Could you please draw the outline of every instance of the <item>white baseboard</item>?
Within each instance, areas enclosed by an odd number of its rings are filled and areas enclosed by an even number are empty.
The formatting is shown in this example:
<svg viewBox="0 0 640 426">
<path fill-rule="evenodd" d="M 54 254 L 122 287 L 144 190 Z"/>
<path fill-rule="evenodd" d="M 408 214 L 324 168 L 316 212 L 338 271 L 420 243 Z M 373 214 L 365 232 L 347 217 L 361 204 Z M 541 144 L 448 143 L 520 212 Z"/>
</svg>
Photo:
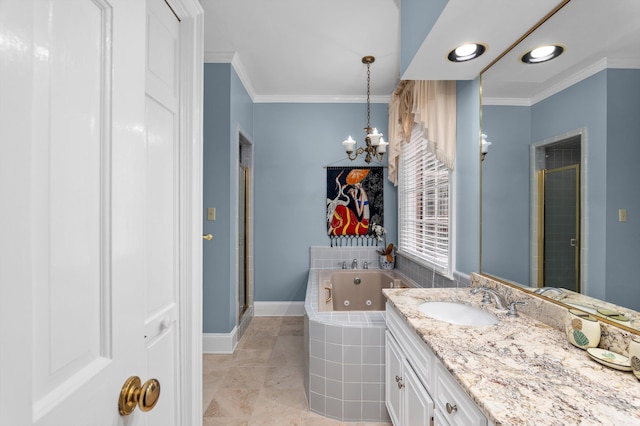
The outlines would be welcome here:
<svg viewBox="0 0 640 426">
<path fill-rule="evenodd" d="M 238 342 L 237 333 L 237 327 L 236 327 L 229 333 L 203 333 L 202 349 L 204 354 L 231 354 L 233 353 Z"/>
<path fill-rule="evenodd" d="M 254 316 L 304 316 L 304 301 L 290 302 L 279 302 L 281 301 L 273 302 L 264 301 L 262 302 L 256 301 L 254 304 Z"/>
</svg>

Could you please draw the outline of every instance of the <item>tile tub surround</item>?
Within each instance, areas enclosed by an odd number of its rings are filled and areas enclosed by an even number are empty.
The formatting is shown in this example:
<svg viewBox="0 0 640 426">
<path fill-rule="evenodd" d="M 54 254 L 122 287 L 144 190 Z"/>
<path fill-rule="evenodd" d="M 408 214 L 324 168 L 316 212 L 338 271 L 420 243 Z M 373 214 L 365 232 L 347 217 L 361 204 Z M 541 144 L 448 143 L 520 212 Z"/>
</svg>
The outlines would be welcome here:
<svg viewBox="0 0 640 426">
<path fill-rule="evenodd" d="M 388 422 L 389 418 L 385 407 L 384 390 L 384 342 L 385 322 L 384 311 L 318 312 L 318 269 L 310 269 L 305 302 L 305 390 L 311 411 L 333 419 L 344 421 L 365 421 Z"/>
<path fill-rule="evenodd" d="M 490 305 L 481 305 L 481 294 L 471 295 L 468 289 L 385 289 L 384 293 L 406 322 L 426 343 L 494 425 L 576 425 L 580 424 L 627 425 L 640 424 L 640 384 L 632 374 L 607 368 L 590 359 L 586 352 L 575 347 L 568 342 L 564 330 L 559 330 L 523 313 L 518 318 L 510 318 Z M 427 300 L 456 300 L 482 307 L 497 315 L 500 321 L 495 326 L 481 327 L 458 326 L 428 318 L 419 312 L 418 305 Z"/>
</svg>

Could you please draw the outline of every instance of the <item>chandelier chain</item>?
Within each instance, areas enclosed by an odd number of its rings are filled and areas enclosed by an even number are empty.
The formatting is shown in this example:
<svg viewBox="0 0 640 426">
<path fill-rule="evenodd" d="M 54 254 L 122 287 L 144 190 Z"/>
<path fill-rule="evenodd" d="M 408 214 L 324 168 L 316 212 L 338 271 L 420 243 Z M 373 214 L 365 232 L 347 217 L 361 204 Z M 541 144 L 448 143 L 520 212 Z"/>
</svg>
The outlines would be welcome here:
<svg viewBox="0 0 640 426">
<path fill-rule="evenodd" d="M 367 63 L 367 130 L 368 132 L 371 128 L 370 123 L 370 74 L 371 76 L 370 69 L 370 63 Z"/>
</svg>

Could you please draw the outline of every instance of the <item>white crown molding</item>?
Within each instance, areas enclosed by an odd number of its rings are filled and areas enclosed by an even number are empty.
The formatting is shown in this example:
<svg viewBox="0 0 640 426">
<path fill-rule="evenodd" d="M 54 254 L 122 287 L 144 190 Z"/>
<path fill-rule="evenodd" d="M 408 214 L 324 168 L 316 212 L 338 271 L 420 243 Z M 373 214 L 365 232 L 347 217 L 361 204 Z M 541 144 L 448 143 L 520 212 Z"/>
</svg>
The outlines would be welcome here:
<svg viewBox="0 0 640 426">
<path fill-rule="evenodd" d="M 260 95 L 255 98 L 255 103 L 366 103 L 366 96 L 359 95 L 355 96 L 337 96 L 327 95 L 323 96 L 311 95 Z M 391 98 L 390 96 L 370 96 L 370 103 L 381 103 L 388 104 Z"/>
<path fill-rule="evenodd" d="M 482 105 L 517 106 L 531 106 L 560 92 L 575 84 L 592 76 L 603 70 L 610 68 L 615 69 L 640 69 L 640 61 L 636 59 L 613 59 L 603 58 L 588 66 L 565 79 L 557 83 L 529 98 L 497 98 L 487 97 L 482 99 Z"/>
<path fill-rule="evenodd" d="M 352 96 L 327 95 L 323 96 L 305 95 L 257 95 L 245 69 L 237 53 L 235 52 L 208 52 L 204 52 L 204 63 L 230 63 L 251 98 L 252 102 L 257 103 L 366 103 L 366 96 L 362 95 Z M 370 96 L 370 103 L 381 103 L 388 104 L 392 96 Z"/>
<path fill-rule="evenodd" d="M 204 63 L 230 63 L 240 80 L 252 101 L 255 102 L 256 96 L 255 91 L 248 76 L 239 56 L 236 52 L 204 52 Z"/>
<path fill-rule="evenodd" d="M 485 106 L 531 106 L 530 100 L 526 98 L 509 98 L 487 97 L 482 97 L 482 105 Z"/>
<path fill-rule="evenodd" d="M 577 83 L 607 68 L 608 64 L 607 58 L 599 60 L 591 65 L 586 67 L 574 74 L 554 85 L 531 97 L 531 105 L 533 105 L 556 94 Z"/>
</svg>

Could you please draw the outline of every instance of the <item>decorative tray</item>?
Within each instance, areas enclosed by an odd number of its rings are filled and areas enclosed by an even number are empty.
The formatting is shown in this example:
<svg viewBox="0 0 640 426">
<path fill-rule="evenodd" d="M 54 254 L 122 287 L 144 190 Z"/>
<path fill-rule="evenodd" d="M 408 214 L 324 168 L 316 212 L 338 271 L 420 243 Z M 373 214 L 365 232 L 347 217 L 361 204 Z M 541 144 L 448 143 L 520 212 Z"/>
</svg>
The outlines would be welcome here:
<svg viewBox="0 0 640 426">
<path fill-rule="evenodd" d="M 598 348 L 588 348 L 587 352 L 590 357 L 596 361 L 608 367 L 623 371 L 631 371 L 630 361 L 628 357 L 622 355 L 611 351 L 605 350 Z"/>
</svg>

